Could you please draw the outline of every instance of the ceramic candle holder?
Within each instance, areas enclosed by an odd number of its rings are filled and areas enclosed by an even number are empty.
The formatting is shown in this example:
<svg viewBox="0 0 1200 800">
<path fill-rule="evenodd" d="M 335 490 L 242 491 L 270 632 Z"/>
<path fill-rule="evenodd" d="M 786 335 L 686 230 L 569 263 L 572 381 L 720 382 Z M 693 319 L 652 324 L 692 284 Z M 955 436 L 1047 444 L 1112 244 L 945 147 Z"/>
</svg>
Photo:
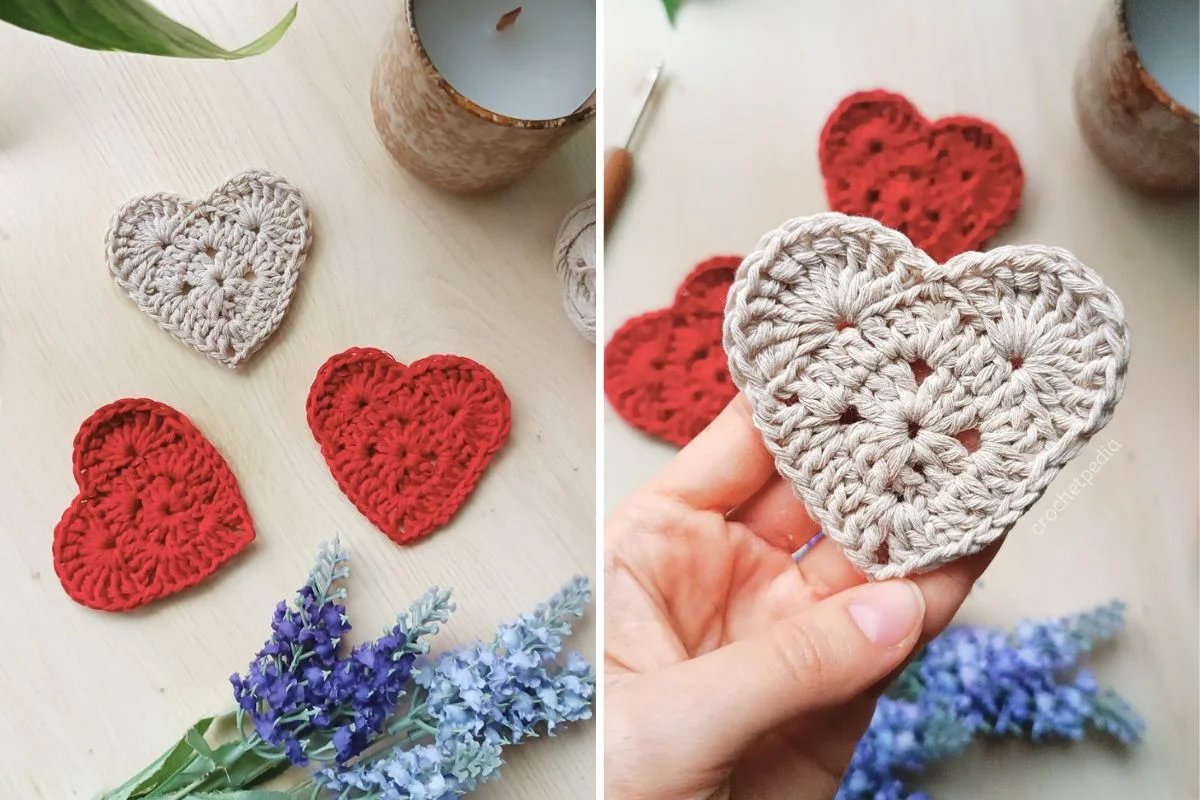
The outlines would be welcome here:
<svg viewBox="0 0 1200 800">
<path fill-rule="evenodd" d="M 374 68 L 371 92 L 373 119 L 381 139 L 395 160 L 416 176 L 440 188 L 457 193 L 481 192 L 505 186 L 528 173 L 595 117 L 594 72 L 591 97 L 585 95 L 570 112 L 550 119 L 524 119 L 487 109 L 460 92 L 435 65 L 420 35 L 415 5 L 422 0 L 404 0 Z M 432 0 L 449 4 L 454 0 Z"/>
<path fill-rule="evenodd" d="M 1196 56 L 1192 53 L 1186 15 L 1174 20 L 1172 15 L 1189 13 L 1187 0 L 1113 0 L 1105 7 L 1080 62 L 1075 81 L 1076 112 L 1085 141 L 1110 171 L 1126 184 L 1148 192 L 1163 193 L 1195 192 L 1200 181 L 1200 128 L 1196 111 L 1184 105 L 1195 100 L 1181 95 L 1194 93 Z M 1173 98 L 1168 85 L 1178 94 Z M 1193 2 L 1190 14 L 1197 14 Z"/>
</svg>

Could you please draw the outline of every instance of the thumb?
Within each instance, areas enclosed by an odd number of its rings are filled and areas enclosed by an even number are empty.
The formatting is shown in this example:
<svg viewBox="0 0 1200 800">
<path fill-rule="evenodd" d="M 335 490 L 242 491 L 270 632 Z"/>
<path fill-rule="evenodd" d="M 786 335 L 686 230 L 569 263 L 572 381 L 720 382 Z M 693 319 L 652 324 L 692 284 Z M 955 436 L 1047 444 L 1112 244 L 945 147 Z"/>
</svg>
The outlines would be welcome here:
<svg viewBox="0 0 1200 800">
<path fill-rule="evenodd" d="M 795 616 L 778 621 L 761 633 L 654 674 L 661 683 L 652 689 L 658 719 L 669 720 L 677 747 L 680 732 L 688 732 L 691 764 L 726 764 L 766 733 L 801 714 L 841 704 L 867 691 L 901 664 L 918 643 L 926 605 L 918 585 L 905 579 L 871 583 L 836 594 Z"/>
</svg>

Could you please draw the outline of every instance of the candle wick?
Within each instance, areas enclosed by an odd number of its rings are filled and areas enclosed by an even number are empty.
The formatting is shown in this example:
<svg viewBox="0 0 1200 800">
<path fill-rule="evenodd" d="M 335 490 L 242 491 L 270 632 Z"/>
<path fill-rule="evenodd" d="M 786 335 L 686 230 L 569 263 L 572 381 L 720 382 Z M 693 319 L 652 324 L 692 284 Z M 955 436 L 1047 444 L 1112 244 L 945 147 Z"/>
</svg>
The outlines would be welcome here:
<svg viewBox="0 0 1200 800">
<path fill-rule="evenodd" d="M 513 25 L 522 11 L 522 7 L 518 6 L 512 10 L 502 15 L 497 23 L 496 28 L 497 31 L 502 31 Z"/>
</svg>

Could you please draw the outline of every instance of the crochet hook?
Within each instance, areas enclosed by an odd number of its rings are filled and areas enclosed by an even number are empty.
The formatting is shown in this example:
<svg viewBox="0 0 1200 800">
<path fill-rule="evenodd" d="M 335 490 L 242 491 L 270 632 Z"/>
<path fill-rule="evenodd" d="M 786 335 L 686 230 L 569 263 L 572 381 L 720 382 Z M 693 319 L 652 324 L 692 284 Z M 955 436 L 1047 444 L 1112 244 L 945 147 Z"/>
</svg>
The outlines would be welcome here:
<svg viewBox="0 0 1200 800">
<path fill-rule="evenodd" d="M 663 63 L 659 62 L 648 74 L 645 86 L 632 124 L 622 146 L 608 149 L 605 156 L 604 173 L 604 229 L 606 234 L 616 217 L 625 196 L 631 178 L 632 166 L 631 146 L 638 129 L 644 117 L 663 70 Z"/>
</svg>

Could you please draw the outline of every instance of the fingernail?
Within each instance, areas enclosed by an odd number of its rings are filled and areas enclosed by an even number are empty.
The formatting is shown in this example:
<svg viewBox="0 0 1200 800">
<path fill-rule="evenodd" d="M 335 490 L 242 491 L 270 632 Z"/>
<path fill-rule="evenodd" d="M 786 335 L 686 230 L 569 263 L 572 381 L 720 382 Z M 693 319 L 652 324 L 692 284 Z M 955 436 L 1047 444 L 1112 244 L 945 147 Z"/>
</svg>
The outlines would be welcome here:
<svg viewBox="0 0 1200 800">
<path fill-rule="evenodd" d="M 884 582 L 869 584 L 857 592 L 847 608 L 857 626 L 869 640 L 880 646 L 891 647 L 905 640 L 923 620 L 925 604 L 921 591 L 913 582 L 906 580 L 892 580 Z"/>
</svg>

